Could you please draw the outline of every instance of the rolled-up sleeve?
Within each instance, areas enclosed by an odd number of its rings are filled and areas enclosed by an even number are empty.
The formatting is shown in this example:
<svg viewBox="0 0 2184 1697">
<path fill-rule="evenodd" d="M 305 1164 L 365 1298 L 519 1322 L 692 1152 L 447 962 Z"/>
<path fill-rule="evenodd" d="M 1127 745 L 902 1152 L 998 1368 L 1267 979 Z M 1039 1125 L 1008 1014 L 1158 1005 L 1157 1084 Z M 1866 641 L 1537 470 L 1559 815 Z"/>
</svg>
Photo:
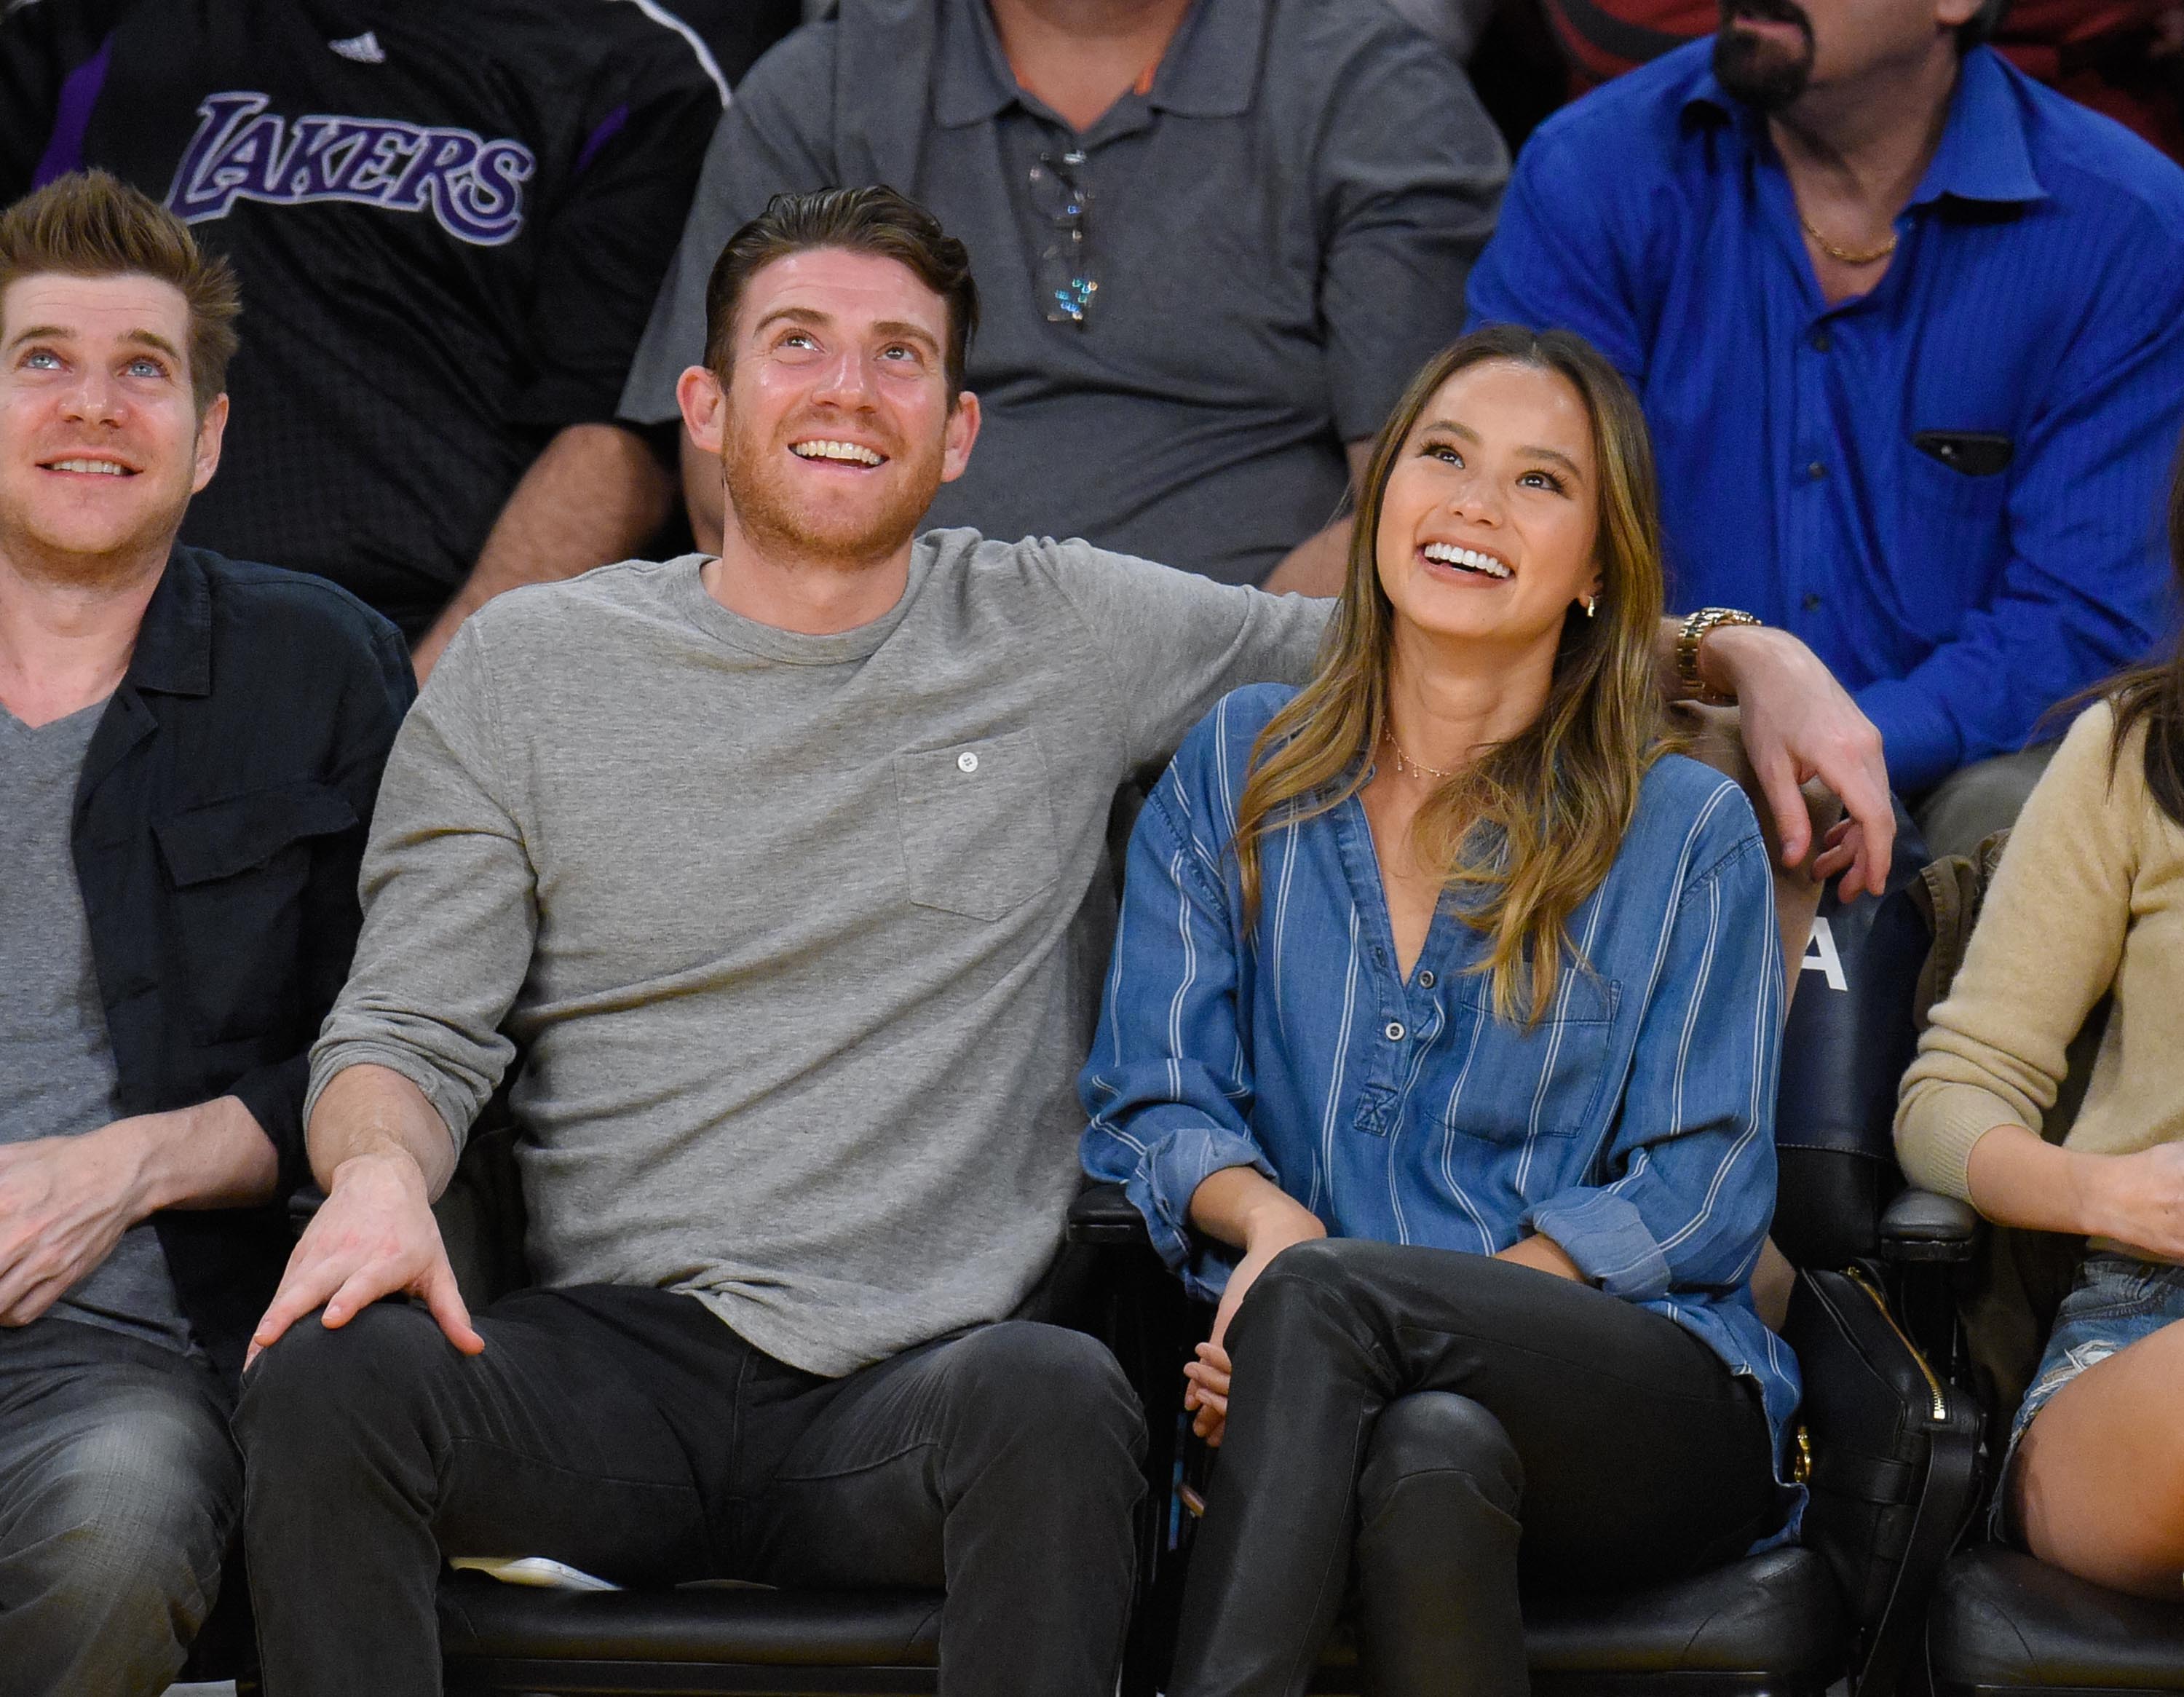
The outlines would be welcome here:
<svg viewBox="0 0 2184 1697">
<path fill-rule="evenodd" d="M 1189 1227 L 1190 1199 L 1208 1175 L 1227 1167 L 1248 1166 L 1277 1177 L 1249 1130 L 1253 1079 L 1240 1035 L 1237 1004 L 1238 951 L 1226 889 L 1212 855 L 1190 827 L 1190 804 L 1182 776 L 1188 747 L 1143 808 L 1130 844 L 1125 892 L 1098 1033 L 1078 1088 L 1089 1120 L 1080 1144 L 1084 1166 L 1095 1179 L 1120 1182 L 1145 1220 L 1155 1247 L 1195 1295 L 1212 1299 L 1225 1283 L 1228 1263 L 1215 1250 L 1193 1243 Z"/>
<path fill-rule="evenodd" d="M 1747 1280 L 1772 1217 L 1776 1171 L 1773 1133 L 1783 1000 L 1782 968 L 1766 854 L 1755 828 L 1683 886 L 1661 942 L 1660 965 L 1637 1035 L 1618 1133 L 1603 1165 L 1612 1177 L 1599 1184 L 1574 1187 L 1536 1205 L 1524 1216 L 1527 1228 L 1552 1238 L 1602 1291 L 1630 1301 L 1652 1302 L 1675 1290 L 1730 1291 Z M 1734 793 L 1719 804 L 1750 826 L 1749 810 Z"/>
<path fill-rule="evenodd" d="M 388 761 L 360 874 L 364 918 L 351 972 L 313 1050 L 304 1121 L 330 1080 L 346 1067 L 368 1063 L 387 1066 L 416 1084 L 442 1117 L 458 1148 L 513 1057 L 513 1045 L 500 1029 L 530 966 L 538 925 L 535 871 L 516 816 L 494 708 L 482 627 L 492 619 L 480 615 L 458 632 L 401 729 Z"/>
</svg>

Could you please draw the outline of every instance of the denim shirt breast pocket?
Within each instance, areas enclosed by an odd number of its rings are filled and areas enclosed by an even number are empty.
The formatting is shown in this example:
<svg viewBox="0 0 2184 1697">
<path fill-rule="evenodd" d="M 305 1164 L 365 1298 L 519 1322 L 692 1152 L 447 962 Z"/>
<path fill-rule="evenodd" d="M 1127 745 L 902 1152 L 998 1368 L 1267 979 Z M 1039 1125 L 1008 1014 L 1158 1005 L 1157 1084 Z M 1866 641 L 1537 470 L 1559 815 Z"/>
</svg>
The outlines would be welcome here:
<svg viewBox="0 0 2184 1697">
<path fill-rule="evenodd" d="M 1538 1137 L 1574 1137 L 1591 1121 L 1609 1077 L 1619 983 L 1574 969 L 1565 973 L 1546 1015 L 1532 1026 L 1500 1020 L 1493 1010 L 1491 980 L 1483 976 L 1464 979 L 1457 1000 L 1461 1012 L 1451 1038 L 1459 1060 L 1441 1118 L 1454 1132 L 1499 1144 L 1519 1144 Z"/>
</svg>

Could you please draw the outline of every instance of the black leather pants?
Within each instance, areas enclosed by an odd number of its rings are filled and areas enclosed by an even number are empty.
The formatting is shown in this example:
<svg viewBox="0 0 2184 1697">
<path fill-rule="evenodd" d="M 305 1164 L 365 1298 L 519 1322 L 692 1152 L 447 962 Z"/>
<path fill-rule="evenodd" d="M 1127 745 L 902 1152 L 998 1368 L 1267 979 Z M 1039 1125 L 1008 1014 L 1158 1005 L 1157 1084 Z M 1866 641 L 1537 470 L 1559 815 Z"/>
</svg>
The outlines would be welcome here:
<svg viewBox="0 0 2184 1697">
<path fill-rule="evenodd" d="M 1778 1523 L 1769 1433 L 1757 1391 L 1674 1322 L 1571 1281 L 1476 1255 L 1351 1239 L 1294 1247 L 1276 1260 L 1249 1294 L 1228 1333 L 1234 1371 L 1229 1418 L 1186 1584 L 1173 1697 L 1291 1697 L 1303 1691 L 1354 1581 L 1357 1618 L 1371 1689 L 1379 1697 L 1516 1697 L 1528 1689 L 1518 1583 L 1594 1589 L 1667 1579 L 1731 1560 Z"/>
</svg>

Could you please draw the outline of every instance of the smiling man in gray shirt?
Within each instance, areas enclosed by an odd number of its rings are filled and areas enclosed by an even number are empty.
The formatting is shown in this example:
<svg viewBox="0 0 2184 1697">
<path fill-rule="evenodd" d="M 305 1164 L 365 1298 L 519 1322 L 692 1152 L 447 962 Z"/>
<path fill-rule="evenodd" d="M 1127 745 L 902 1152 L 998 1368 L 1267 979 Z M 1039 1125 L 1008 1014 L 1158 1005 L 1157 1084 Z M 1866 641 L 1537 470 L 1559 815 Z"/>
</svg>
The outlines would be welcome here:
<svg viewBox="0 0 2184 1697">
<path fill-rule="evenodd" d="M 1082 1333 L 1011 1319 L 1051 1262 L 1076 1176 L 1073 1076 L 1093 1020 L 1112 899 L 1104 827 L 1118 785 L 1147 776 L 1224 688 L 1309 666 L 1325 604 L 1272 598 L 1067 542 L 997 543 L 958 530 L 912 538 L 935 486 L 966 463 L 979 416 L 959 376 L 972 300 L 961 245 L 887 190 L 809 196 L 741 233 L 710 367 L 685 381 L 686 406 L 725 462 L 737 518 L 722 556 L 621 565 L 493 602 L 451 644 L 397 743 L 362 877 L 368 915 L 355 970 L 315 1049 L 309 1117 L 315 1166 L 329 1193 L 264 1325 L 237 1423 L 255 1483 L 245 1522 L 269 1690 L 278 1694 L 435 1689 L 434 1586 L 442 1555 L 542 1554 L 623 1583 L 726 1576 L 797 1584 L 944 1585 L 943 1690 L 1095 1696 L 1112 1691 L 1129 1593 L 1141 1416 L 1113 1359 Z M 514 1097 L 538 1288 L 465 1316 L 426 1210 L 474 1116 L 520 1053 Z M 407 1288 L 431 1310 L 370 1300 Z"/>
<path fill-rule="evenodd" d="M 1052 1259 L 1077 1172 L 1072 1079 L 1089 1033 L 1113 903 L 1104 829 L 1118 787 L 1153 775 L 1189 726 L 1230 686 L 1307 672 L 1327 605 L 1214 583 L 1074 543 L 917 531 L 935 490 L 968 463 L 981 413 L 961 375 L 977 304 L 963 246 L 891 190 L 785 196 L 733 238 L 711 278 L 706 360 L 678 386 L 691 437 L 721 461 L 731 518 L 720 557 L 626 564 L 499 598 L 465 625 L 432 675 L 391 757 L 362 876 L 366 915 L 355 967 L 313 1055 L 309 1149 L 327 1193 L 262 1325 L 237 1422 L 253 1482 L 245 1527 L 269 1690 L 276 1695 L 431 1690 L 439 1678 L 432 1594 L 443 1555 L 543 1555 L 632 1584 L 723 1576 L 800 1586 L 943 1586 L 942 1692 L 1104 1697 L 1114 1689 L 1130 1586 L 1140 1415 L 1111 1356 L 1084 1335 L 1014 1318 Z M 467 1127 L 521 1053 L 514 1098 L 538 1288 L 466 1314 L 429 1212 Z M 1809 676 L 1769 653 L 1776 722 Z M 1830 684 L 1800 730 L 1831 733 Z"/>
</svg>

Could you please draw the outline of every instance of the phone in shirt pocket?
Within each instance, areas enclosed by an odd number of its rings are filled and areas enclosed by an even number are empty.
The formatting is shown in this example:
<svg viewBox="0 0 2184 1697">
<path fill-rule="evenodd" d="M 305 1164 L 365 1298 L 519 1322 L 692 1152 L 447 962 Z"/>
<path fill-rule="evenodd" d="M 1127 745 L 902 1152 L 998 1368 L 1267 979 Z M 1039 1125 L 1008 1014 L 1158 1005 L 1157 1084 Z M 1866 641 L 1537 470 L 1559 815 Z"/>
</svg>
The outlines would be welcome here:
<svg viewBox="0 0 2184 1697">
<path fill-rule="evenodd" d="M 1047 767 L 1036 736 L 1026 731 L 897 755 L 894 759 L 900 840 L 911 901 L 917 905 L 978 920 L 999 921 L 1056 882 L 1060 871 Z"/>
<path fill-rule="evenodd" d="M 1914 445 L 1938 463 L 1970 478 L 1994 476 L 2007 469 L 2014 455 L 2014 442 L 2008 436 L 1994 432 L 1930 430 L 1914 433 Z"/>
<path fill-rule="evenodd" d="M 1897 530 L 1890 545 L 1902 560 L 1978 560 L 2001 557 L 2006 505 L 2014 479 L 2007 474 L 2014 457 L 2014 442 L 2005 434 L 1975 431 L 1929 430 L 1914 432 L 1909 442 L 1916 451 L 1903 457 Z M 1984 593 L 1985 573 L 1967 569 L 1961 572 L 1917 575 L 1897 581 L 1891 591 L 1903 622 L 1928 643 L 1947 642 L 1959 631 L 1970 609 Z"/>
<path fill-rule="evenodd" d="M 1583 970 L 1568 969 L 1559 980 L 1549 1014 L 1535 1025 L 1498 1021 L 1494 1011 L 1490 976 L 1466 976 L 1459 999 L 1470 1018 L 1485 1023 L 1477 1034 L 1477 1050 L 1445 1110 L 1446 1121 L 1457 1132 L 1498 1143 L 1520 1143 L 1535 1136 L 1567 1137 L 1579 1133 L 1591 1121 L 1607 1080 L 1620 984 Z"/>
</svg>

